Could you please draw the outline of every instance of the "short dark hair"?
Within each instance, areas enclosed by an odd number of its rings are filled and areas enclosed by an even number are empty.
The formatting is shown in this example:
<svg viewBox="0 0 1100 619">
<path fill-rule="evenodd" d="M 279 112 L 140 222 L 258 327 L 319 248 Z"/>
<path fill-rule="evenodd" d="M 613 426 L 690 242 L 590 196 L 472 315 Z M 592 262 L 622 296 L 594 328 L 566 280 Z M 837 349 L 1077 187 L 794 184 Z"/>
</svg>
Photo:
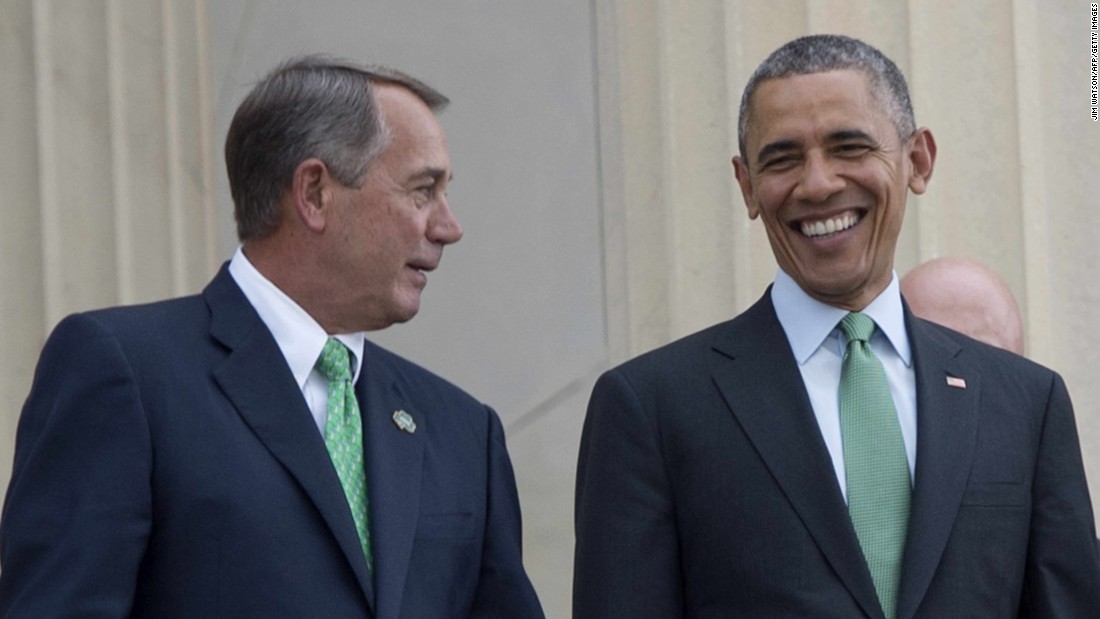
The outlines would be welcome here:
<svg viewBox="0 0 1100 619">
<path fill-rule="evenodd" d="M 751 109 L 751 99 L 757 88 L 762 82 L 772 79 L 846 69 L 862 71 L 868 78 L 873 96 L 877 97 L 895 126 L 900 139 L 906 140 L 916 129 L 914 115 L 906 81 L 896 64 L 874 47 L 860 40 L 840 35 L 811 35 L 796 39 L 782 46 L 766 58 L 750 77 L 742 96 L 739 113 L 738 138 L 741 156 L 747 160 L 745 148 L 745 136 Z"/>
<path fill-rule="evenodd" d="M 303 161 L 312 157 L 322 160 L 339 182 L 349 187 L 360 187 L 370 162 L 388 146 L 390 137 L 375 100 L 372 84 L 382 83 L 399 85 L 414 93 L 433 111 L 442 110 L 450 100 L 422 82 L 399 71 L 379 66 L 361 66 L 348 61 L 323 55 L 308 55 L 293 58 L 281 64 L 261 80 L 245 98 L 236 111 L 226 136 L 225 157 L 239 240 L 261 238 L 274 232 L 279 222 L 279 201 L 292 180 L 295 169 Z"/>
</svg>

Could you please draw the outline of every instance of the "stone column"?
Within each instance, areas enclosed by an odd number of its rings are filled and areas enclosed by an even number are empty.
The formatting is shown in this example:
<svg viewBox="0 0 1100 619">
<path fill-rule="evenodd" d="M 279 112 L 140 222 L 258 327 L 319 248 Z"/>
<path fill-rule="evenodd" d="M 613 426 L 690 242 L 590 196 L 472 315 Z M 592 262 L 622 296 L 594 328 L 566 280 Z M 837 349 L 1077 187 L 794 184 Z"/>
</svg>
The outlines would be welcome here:
<svg viewBox="0 0 1100 619">
<path fill-rule="evenodd" d="M 35 360 L 48 332 L 65 314 L 92 308 L 157 299 L 198 291 L 216 267 L 216 221 L 213 213 L 211 119 L 203 0 L 164 0 L 157 2 L 130 0 L 1 0 L 0 9 L 0 130 L 5 146 L 0 152 L 0 194 L 4 195 L 4 225 L 0 226 L 0 349 L 5 351 L 0 365 L 0 482 L 7 486 L 19 408 L 29 389 Z"/>
</svg>

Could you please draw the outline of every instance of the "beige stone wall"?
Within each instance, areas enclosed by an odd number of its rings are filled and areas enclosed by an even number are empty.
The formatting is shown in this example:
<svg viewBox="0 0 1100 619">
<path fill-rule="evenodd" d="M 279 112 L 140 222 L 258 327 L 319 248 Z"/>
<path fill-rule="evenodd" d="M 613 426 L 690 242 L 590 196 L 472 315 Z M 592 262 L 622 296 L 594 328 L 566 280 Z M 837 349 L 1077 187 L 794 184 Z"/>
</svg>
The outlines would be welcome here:
<svg viewBox="0 0 1100 619">
<path fill-rule="evenodd" d="M 940 147 L 937 168 L 928 193 L 911 201 L 896 264 L 900 273 L 934 255 L 965 255 L 990 263 L 1010 282 L 1025 312 L 1029 355 L 1063 373 L 1074 398 L 1094 498 L 1100 498 L 1100 352 L 1099 244 L 1089 238 L 1100 226 L 1100 125 L 1090 120 L 1088 3 L 1068 0 L 896 0 L 597 0 L 538 5 L 558 18 L 555 37 L 522 36 L 527 45 L 545 46 L 513 60 L 538 64 L 541 70 L 523 72 L 494 57 L 489 40 L 508 45 L 519 28 L 501 25 L 530 16 L 511 1 L 484 2 L 477 16 L 428 10 L 429 3 L 382 3 L 374 10 L 386 20 L 432 27 L 430 42 L 362 37 L 360 23 L 284 21 L 232 41 L 246 21 L 268 16 L 276 4 L 240 1 L 209 6 L 204 0 L 0 0 L 0 193 L 5 199 L 0 252 L 0 483 L 8 480 L 15 424 L 43 338 L 68 311 L 176 295 L 199 290 L 233 244 L 225 204 L 215 118 L 232 108 L 247 83 L 290 51 L 317 49 L 396 63 L 445 88 L 456 101 L 444 118 L 459 175 L 454 191 L 468 236 L 448 257 L 418 321 L 382 338 L 387 344 L 445 374 L 497 407 L 505 419 L 525 512 L 526 556 L 549 617 L 568 617 L 572 535 L 572 478 L 586 393 L 600 369 L 735 314 L 759 297 L 776 266 L 759 223 L 748 221 L 728 162 L 736 149 L 736 111 L 744 81 L 765 55 L 788 39 L 807 33 L 836 32 L 864 38 L 894 58 L 909 77 L 919 124 L 932 127 Z M 587 22 L 594 36 L 594 80 L 560 59 L 585 47 Z M 245 77 L 208 64 L 209 51 L 220 46 L 249 68 Z M 525 81 L 551 78 L 571 108 L 548 96 L 531 97 Z M 599 175 L 595 189 L 566 163 L 596 161 Z M 569 316 L 600 304 L 599 295 L 567 293 L 602 286 L 603 316 Z M 599 123 L 547 115 L 573 109 L 594 110 Z M 539 120 L 530 141 L 515 143 L 524 114 Z M 209 19 L 206 11 L 234 5 L 241 22 Z M 554 225 L 565 203 L 572 227 Z M 500 136 L 491 130 L 503 121 L 518 121 Z M 555 174 L 572 180 L 565 199 Z M 556 47 L 569 28 L 569 51 Z"/>
<path fill-rule="evenodd" d="M 205 71 L 204 15 L 201 0 L 136 1 L 0 0 L 0 137 L 0 193 L 3 197 L 3 223 L 0 227 L 0 350 L 0 479 L 6 489 L 19 408 L 28 391 L 39 349 L 50 329 L 62 316 L 77 310 L 157 299 L 197 291 L 213 273 L 215 238 L 210 159 L 210 113 Z"/>
</svg>

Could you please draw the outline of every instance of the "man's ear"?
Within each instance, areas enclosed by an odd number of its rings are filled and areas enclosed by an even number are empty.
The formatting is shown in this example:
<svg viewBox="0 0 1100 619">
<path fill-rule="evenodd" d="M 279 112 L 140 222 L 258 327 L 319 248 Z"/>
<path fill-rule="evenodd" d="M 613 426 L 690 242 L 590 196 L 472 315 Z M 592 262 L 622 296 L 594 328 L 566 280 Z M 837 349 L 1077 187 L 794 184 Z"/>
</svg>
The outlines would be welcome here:
<svg viewBox="0 0 1100 619">
<path fill-rule="evenodd" d="M 910 139 L 912 143 L 910 149 L 909 158 L 912 169 L 908 185 L 913 194 L 921 194 L 925 192 L 933 172 L 937 149 L 934 138 L 930 130 L 926 128 L 919 128 Z"/>
<path fill-rule="evenodd" d="M 754 220 L 759 216 L 760 212 L 753 198 L 753 188 L 747 163 L 740 155 L 736 155 L 732 158 L 732 162 L 736 178 L 740 187 L 743 199 L 747 209 L 749 218 Z"/>
<path fill-rule="evenodd" d="M 291 188 L 294 209 L 297 217 L 308 230 L 319 232 L 324 231 L 326 219 L 329 213 L 332 195 L 330 189 L 333 180 L 324 162 L 316 158 L 310 158 L 301 162 L 294 171 Z"/>
</svg>

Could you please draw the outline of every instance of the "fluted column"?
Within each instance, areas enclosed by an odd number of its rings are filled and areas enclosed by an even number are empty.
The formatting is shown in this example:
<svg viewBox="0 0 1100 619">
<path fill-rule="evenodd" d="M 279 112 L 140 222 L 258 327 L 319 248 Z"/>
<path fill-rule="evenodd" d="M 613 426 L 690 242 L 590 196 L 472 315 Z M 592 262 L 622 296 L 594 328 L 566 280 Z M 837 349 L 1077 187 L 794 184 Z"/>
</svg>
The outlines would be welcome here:
<svg viewBox="0 0 1100 619">
<path fill-rule="evenodd" d="M 131 1 L 127 0 L 3 0 L 0 6 L 0 130 L 6 145 L 0 152 L 0 191 L 5 197 L 5 223 L 0 229 L 0 309 L 2 313 L 0 377 L 0 478 L 6 486 L 19 407 L 29 390 L 34 361 L 49 330 L 66 314 L 90 308 L 145 301 L 197 291 L 215 268 L 216 225 L 213 209 L 211 146 L 204 7 L 202 0 Z"/>
</svg>

